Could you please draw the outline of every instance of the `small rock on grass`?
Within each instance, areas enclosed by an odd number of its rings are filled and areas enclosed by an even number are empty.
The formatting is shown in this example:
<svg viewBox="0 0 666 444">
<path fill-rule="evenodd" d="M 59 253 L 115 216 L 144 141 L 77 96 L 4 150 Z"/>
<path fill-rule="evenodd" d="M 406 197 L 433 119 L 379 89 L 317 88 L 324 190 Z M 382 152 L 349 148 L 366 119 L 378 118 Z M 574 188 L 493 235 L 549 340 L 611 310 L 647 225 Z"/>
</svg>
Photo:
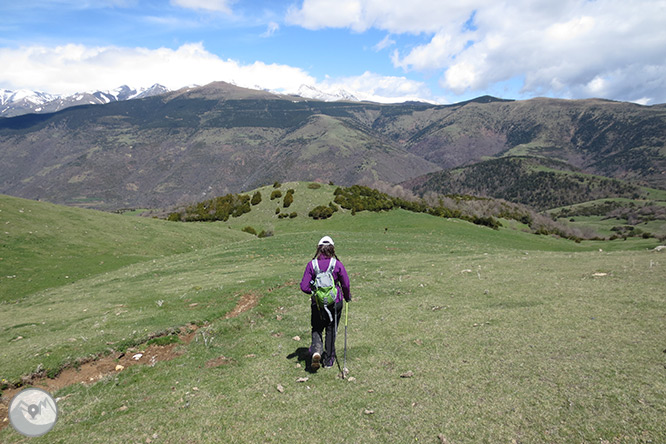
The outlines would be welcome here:
<svg viewBox="0 0 666 444">
<path fill-rule="evenodd" d="M 284 393 L 284 387 L 280 384 L 278 384 L 276 388 L 280 393 Z"/>
<path fill-rule="evenodd" d="M 303 383 L 301 382 L 306 382 L 310 379 L 307 377 L 301 377 L 297 379 L 296 382 Z"/>
<path fill-rule="evenodd" d="M 364 412 L 365 415 L 371 415 L 375 413 L 374 411 L 369 409 L 365 409 Z"/>
<path fill-rule="evenodd" d="M 401 378 L 410 378 L 414 376 L 414 375 L 413 371 L 409 370 L 411 371 L 407 371 L 407 372 L 400 375 Z"/>
</svg>

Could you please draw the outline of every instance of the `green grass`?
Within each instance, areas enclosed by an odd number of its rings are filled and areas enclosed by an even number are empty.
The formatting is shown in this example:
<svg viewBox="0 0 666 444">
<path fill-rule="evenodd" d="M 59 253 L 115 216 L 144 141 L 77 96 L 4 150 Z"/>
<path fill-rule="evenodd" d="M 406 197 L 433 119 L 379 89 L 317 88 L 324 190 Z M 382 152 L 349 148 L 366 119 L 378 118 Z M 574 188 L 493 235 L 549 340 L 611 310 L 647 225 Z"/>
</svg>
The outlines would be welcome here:
<svg viewBox="0 0 666 444">
<path fill-rule="evenodd" d="M 571 217 L 559 218 L 560 221 L 567 223 L 573 227 L 582 228 L 589 228 L 601 236 L 608 237 L 618 233 L 611 228 L 628 225 L 628 220 L 621 218 L 609 218 L 606 216 L 584 216 L 576 215 Z M 550 210 L 549 213 L 556 214 L 563 208 L 578 210 L 601 205 L 608 202 L 617 202 L 628 206 L 632 204 L 639 208 L 646 205 L 651 206 L 665 206 L 666 202 L 663 195 L 664 190 L 651 190 L 651 194 L 655 200 L 616 198 L 601 199 Z M 666 236 L 666 221 L 662 220 L 649 220 L 651 221 L 641 222 L 635 225 L 635 229 L 649 233 L 653 236 Z"/>
<path fill-rule="evenodd" d="M 195 230 L 180 224 L 173 224 L 159 220 L 130 217 L 61 206 L 4 196 L 0 197 L 0 303 L 13 301 L 43 289 L 60 287 L 87 277 L 106 273 L 131 264 L 248 238 L 247 234 L 221 229 L 213 224 L 202 225 Z"/>
<path fill-rule="evenodd" d="M 276 204 L 262 191 L 266 215 L 258 210 L 224 224 L 172 224 L 195 238 L 210 236 L 227 240 L 195 251 L 166 253 L 31 293 L 2 306 L 0 313 L 0 376 L 11 381 L 39 367 L 53 368 L 76 358 L 106 351 L 111 343 L 140 342 L 157 332 L 198 320 L 202 326 L 193 342 L 178 345 L 184 353 L 176 359 L 151 366 L 134 366 L 91 385 L 78 384 L 58 391 L 60 415 L 54 430 L 33 442 L 304 442 L 312 434 L 342 442 L 440 442 L 439 434 L 451 443 L 663 442 L 666 437 L 666 358 L 663 354 L 664 253 L 654 253 L 655 239 L 577 243 L 506 229 L 496 230 L 399 210 L 380 214 L 339 212 L 326 221 L 314 221 L 299 214 L 310 205 L 326 203 L 333 188 L 307 189 L 306 184 L 283 184 L 282 189 L 294 188 L 297 219 L 272 219 Z M 297 285 L 321 235 L 330 234 L 351 278 L 353 299 L 349 312 L 347 366 L 353 379 L 339 380 L 337 368 L 308 373 L 304 359 L 309 343 L 309 303 Z M 242 294 L 261 294 L 259 305 L 235 318 L 224 319 Z M 239 232 L 246 225 L 265 230 L 271 223 L 275 236 L 261 239 Z M 1 442 L 23 442 L 23 437 L 8 427 L 0 432 Z M 224 366 L 205 365 L 224 355 Z M 160 222 L 156 231 L 175 229 Z M 343 327 L 337 349 L 342 356 Z M 95 240 L 89 240 L 89 251 L 95 250 Z M 411 370 L 412 378 L 400 377 Z"/>
</svg>

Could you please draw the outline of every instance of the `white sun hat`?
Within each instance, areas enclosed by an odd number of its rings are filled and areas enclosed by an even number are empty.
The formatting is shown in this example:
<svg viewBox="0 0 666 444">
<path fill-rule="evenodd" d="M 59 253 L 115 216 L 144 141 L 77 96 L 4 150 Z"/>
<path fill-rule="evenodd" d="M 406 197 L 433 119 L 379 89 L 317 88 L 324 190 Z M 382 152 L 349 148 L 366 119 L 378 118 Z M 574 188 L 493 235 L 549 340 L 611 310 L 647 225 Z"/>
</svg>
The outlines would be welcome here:
<svg viewBox="0 0 666 444">
<path fill-rule="evenodd" d="M 327 245 L 334 245 L 334 243 L 331 237 L 327 236 L 325 236 L 321 238 L 318 243 L 318 246 Z"/>
</svg>

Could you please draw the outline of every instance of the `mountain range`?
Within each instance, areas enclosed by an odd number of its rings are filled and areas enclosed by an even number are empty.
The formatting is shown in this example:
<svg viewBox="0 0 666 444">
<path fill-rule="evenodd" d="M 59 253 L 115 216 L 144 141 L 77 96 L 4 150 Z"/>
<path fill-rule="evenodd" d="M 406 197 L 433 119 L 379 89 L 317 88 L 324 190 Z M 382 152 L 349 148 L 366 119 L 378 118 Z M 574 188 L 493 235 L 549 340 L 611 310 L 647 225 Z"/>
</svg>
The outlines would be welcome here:
<svg viewBox="0 0 666 444">
<path fill-rule="evenodd" d="M 102 90 L 66 95 L 62 95 L 24 89 L 15 91 L 0 89 L 0 117 L 12 117 L 32 113 L 53 113 L 73 106 L 106 104 L 112 102 L 144 98 L 166 93 L 170 91 L 166 86 L 155 84 L 148 88 L 132 88 L 126 85 L 121 86 L 112 90 Z M 361 101 L 355 95 L 345 90 L 329 91 L 323 91 L 311 85 L 301 85 L 295 95 L 305 98 L 327 101 Z"/>
<path fill-rule="evenodd" d="M 13 91 L 0 89 L 0 117 L 11 117 L 31 113 L 50 113 L 74 106 L 86 104 L 106 104 L 112 102 L 144 98 L 169 92 L 169 88 L 156 84 L 148 88 L 133 89 L 125 85 L 112 90 L 77 93 L 69 96 L 53 94 L 38 91 L 24 90 Z"/>
<path fill-rule="evenodd" d="M 487 96 L 449 106 L 416 102 L 381 104 L 348 100 L 326 101 L 241 88 L 221 81 L 209 85 L 99 105 L 82 105 L 47 114 L 30 114 L 0 119 L 0 193 L 60 203 L 106 209 L 146 207 L 154 208 L 199 200 L 204 197 L 244 191 L 276 181 L 305 180 L 346 184 L 383 182 L 402 185 L 422 194 L 432 191 L 448 193 L 477 188 L 479 194 L 491 195 L 503 187 L 473 183 L 492 176 L 495 183 L 517 182 L 510 175 L 546 170 L 560 174 L 592 175 L 628 183 L 629 188 L 611 188 L 623 193 L 640 185 L 666 189 L 666 105 L 649 106 L 595 99 L 583 100 L 536 99 L 521 101 L 505 100 Z M 522 158 L 528 169 L 477 169 L 474 174 L 451 173 L 457 169 L 505 161 Z"/>
</svg>

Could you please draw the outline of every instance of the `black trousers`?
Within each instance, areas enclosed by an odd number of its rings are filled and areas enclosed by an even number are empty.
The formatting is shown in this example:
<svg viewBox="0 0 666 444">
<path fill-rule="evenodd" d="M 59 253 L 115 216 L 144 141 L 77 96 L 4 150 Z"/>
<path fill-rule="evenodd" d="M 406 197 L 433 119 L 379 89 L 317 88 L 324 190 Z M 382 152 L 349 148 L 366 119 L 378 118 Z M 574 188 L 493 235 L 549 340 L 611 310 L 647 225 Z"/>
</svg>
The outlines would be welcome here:
<svg viewBox="0 0 666 444">
<path fill-rule="evenodd" d="M 336 303 L 327 308 L 330 313 L 330 317 L 326 310 L 320 310 L 313 299 L 311 302 L 311 315 L 312 337 L 311 353 L 316 352 L 322 354 L 325 365 L 332 365 L 336 355 L 335 350 L 335 344 L 337 329 L 341 317 L 343 305 L 342 301 Z M 324 348 L 323 334 L 325 330 L 325 346 Z"/>
</svg>

